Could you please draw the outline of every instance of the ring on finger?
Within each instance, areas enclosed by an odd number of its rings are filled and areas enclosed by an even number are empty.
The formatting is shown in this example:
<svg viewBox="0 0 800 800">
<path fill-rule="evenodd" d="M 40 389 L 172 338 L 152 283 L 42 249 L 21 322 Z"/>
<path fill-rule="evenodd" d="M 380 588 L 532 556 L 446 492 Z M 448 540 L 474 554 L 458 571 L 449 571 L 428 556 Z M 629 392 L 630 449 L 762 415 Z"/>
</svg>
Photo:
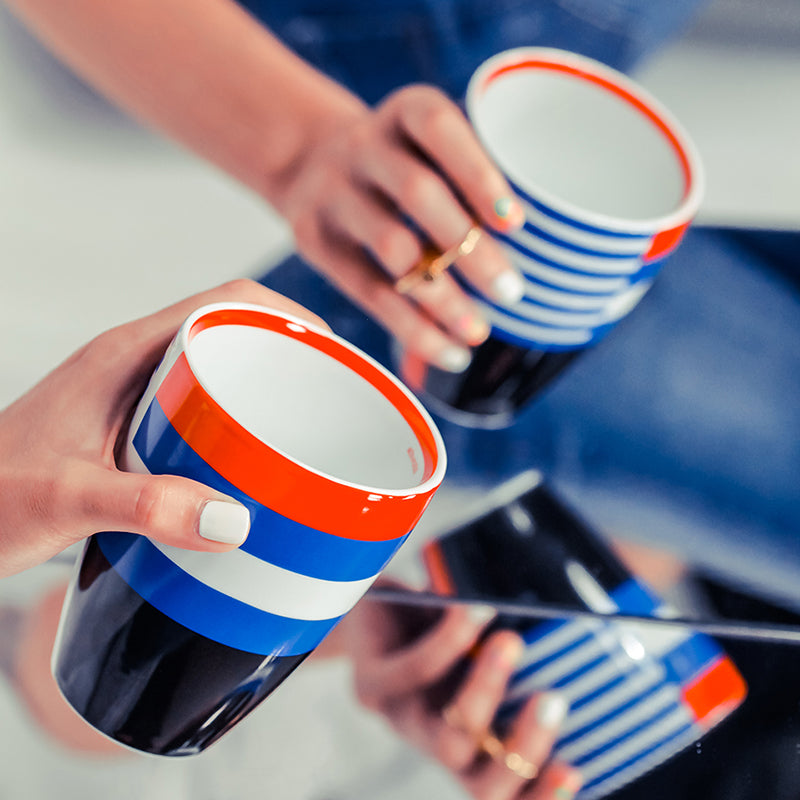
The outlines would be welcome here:
<svg viewBox="0 0 800 800">
<path fill-rule="evenodd" d="M 442 715 L 444 720 L 448 726 L 457 731 L 471 736 L 475 741 L 478 748 L 496 762 L 504 766 L 516 775 L 524 780 L 533 780 L 539 775 L 539 767 L 515 751 L 508 750 L 498 737 L 490 733 L 477 734 L 467 728 L 459 711 L 456 706 L 451 705 L 443 708 Z"/>
<path fill-rule="evenodd" d="M 480 749 L 496 762 L 504 766 L 519 777 L 525 780 L 533 780 L 538 776 L 539 772 L 537 765 L 525 758 L 519 753 L 515 751 L 508 750 L 499 738 L 491 734 L 486 734 L 479 743 Z"/>
<path fill-rule="evenodd" d="M 426 248 L 422 258 L 411 270 L 396 281 L 394 285 L 395 290 L 401 294 L 406 294 L 421 282 L 432 282 L 442 275 L 458 258 L 468 255 L 472 252 L 481 236 L 482 230 L 478 225 L 473 225 L 459 244 L 443 252 L 431 247 Z"/>
</svg>

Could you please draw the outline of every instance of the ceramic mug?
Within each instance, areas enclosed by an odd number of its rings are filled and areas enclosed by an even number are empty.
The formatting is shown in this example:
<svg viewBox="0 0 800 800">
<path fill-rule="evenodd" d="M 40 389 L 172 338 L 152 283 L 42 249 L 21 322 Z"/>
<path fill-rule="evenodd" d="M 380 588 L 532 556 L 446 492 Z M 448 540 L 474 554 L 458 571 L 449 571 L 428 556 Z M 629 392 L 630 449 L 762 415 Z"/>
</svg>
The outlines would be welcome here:
<svg viewBox="0 0 800 800">
<path fill-rule="evenodd" d="M 515 233 L 496 234 L 507 256 L 525 278 L 525 294 L 517 304 L 501 305 L 481 293 L 457 272 L 453 272 L 492 325 L 490 340 L 474 350 L 471 365 L 456 375 L 433 368 L 408 353 L 402 355 L 398 374 L 439 414 L 462 424 L 480 427 L 498 427 L 512 423 L 517 412 L 579 353 L 600 341 L 643 298 L 666 257 L 675 249 L 698 210 L 705 189 L 702 165 L 692 141 L 680 124 L 656 98 L 628 77 L 596 61 L 573 53 L 549 48 L 522 48 L 500 53 L 483 64 L 472 77 L 466 95 L 466 113 L 482 145 L 508 179 L 526 215 L 523 227 Z"/>
<path fill-rule="evenodd" d="M 684 626 L 657 626 L 639 622 L 583 617 L 543 620 L 502 617 L 496 625 L 518 631 L 525 643 L 524 654 L 509 682 L 494 724 L 501 734 L 533 693 L 556 690 L 570 706 L 554 747 L 553 758 L 569 763 L 581 773 L 583 784 L 578 800 L 597 800 L 626 785 L 693 745 L 740 706 L 748 691 L 740 671 L 715 639 Z M 553 605 L 606 614 L 618 613 L 649 617 L 675 616 L 675 612 L 616 556 L 604 539 L 575 513 L 536 473 L 527 473 L 500 488 L 480 515 L 424 545 L 423 556 L 432 587 L 441 594 Z"/>
<path fill-rule="evenodd" d="M 176 549 L 127 532 L 100 532 L 88 540 L 65 601 L 53 657 L 53 672 L 63 696 L 91 725 L 123 745 L 159 755 L 183 755 L 201 752 L 247 714 L 300 664 L 365 592 L 411 532 L 443 478 L 447 458 L 439 432 L 417 399 L 383 367 L 342 339 L 303 320 L 258 306 L 222 303 L 200 308 L 185 321 L 151 380 L 132 420 L 122 467 L 130 471 L 179 475 L 203 482 L 243 503 L 251 515 L 250 533 L 242 547 L 220 554 Z"/>
</svg>

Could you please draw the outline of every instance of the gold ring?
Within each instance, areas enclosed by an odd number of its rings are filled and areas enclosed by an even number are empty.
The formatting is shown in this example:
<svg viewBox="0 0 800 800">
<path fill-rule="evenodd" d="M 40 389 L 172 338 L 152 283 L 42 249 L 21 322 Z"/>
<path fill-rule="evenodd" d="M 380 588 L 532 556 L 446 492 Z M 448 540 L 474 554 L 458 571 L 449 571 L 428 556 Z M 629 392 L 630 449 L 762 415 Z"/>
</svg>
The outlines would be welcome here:
<svg viewBox="0 0 800 800">
<path fill-rule="evenodd" d="M 452 705 L 444 708 L 442 714 L 444 721 L 453 729 L 473 737 L 479 749 L 497 763 L 501 764 L 523 780 L 532 780 L 538 777 L 539 769 L 534 763 L 526 759 L 518 752 L 508 750 L 500 739 L 491 733 L 475 734 L 467 729 L 457 708 Z"/>
<path fill-rule="evenodd" d="M 462 241 L 457 245 L 442 253 L 431 247 L 426 248 L 422 258 L 413 269 L 396 281 L 394 285 L 395 290 L 401 294 L 406 294 L 413 288 L 421 282 L 432 282 L 442 275 L 458 258 L 468 255 L 473 251 L 483 231 L 478 225 L 474 225 L 469 230 Z"/>
<path fill-rule="evenodd" d="M 532 762 L 526 759 L 517 752 L 507 750 L 501 741 L 495 736 L 488 733 L 480 742 L 480 748 L 496 762 L 502 765 L 524 780 L 533 780 L 539 775 L 539 768 Z"/>
</svg>

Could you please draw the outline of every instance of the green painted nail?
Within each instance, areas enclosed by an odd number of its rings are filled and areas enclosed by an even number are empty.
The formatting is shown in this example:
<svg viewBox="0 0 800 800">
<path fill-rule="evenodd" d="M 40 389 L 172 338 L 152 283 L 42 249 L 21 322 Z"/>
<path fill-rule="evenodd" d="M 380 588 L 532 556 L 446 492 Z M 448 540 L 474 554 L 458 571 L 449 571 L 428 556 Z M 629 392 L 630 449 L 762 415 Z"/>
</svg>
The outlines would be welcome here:
<svg viewBox="0 0 800 800">
<path fill-rule="evenodd" d="M 497 216 L 504 219 L 508 216 L 511 211 L 513 203 L 512 198 L 508 197 L 504 197 L 497 200 L 494 205 L 494 209 Z"/>
</svg>

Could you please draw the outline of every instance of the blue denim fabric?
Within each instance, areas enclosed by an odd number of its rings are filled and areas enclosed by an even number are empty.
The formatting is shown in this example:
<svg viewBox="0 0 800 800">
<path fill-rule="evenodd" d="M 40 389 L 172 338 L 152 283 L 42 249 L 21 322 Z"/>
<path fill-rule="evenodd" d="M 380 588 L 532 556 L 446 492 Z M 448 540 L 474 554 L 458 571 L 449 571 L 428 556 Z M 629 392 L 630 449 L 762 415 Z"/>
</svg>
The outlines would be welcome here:
<svg viewBox="0 0 800 800">
<path fill-rule="evenodd" d="M 488 488 L 531 467 L 542 470 L 591 520 L 613 531 L 678 550 L 700 567 L 739 581 L 746 580 L 773 597 L 793 603 L 795 578 L 799 565 L 800 497 L 797 489 L 800 472 L 800 297 L 796 285 L 725 231 L 694 229 L 665 266 L 649 295 L 604 341 L 581 356 L 509 429 L 491 431 L 471 430 L 437 418 L 449 454 L 448 482 Z M 301 302 L 324 318 L 340 334 L 391 366 L 390 341 L 385 332 L 295 256 L 262 279 L 268 286 Z M 767 571 L 750 571 L 758 559 Z"/>
<path fill-rule="evenodd" d="M 502 50 L 520 46 L 550 46 L 577 51 L 623 70 L 631 68 L 642 56 L 679 30 L 703 0 L 500 0 L 304 0 L 281 2 L 270 0 L 243 0 L 243 4 L 298 54 L 362 96 L 368 103 L 376 102 L 397 87 L 416 82 L 434 83 L 456 99 L 462 98 L 470 75 L 482 61 Z"/>
<path fill-rule="evenodd" d="M 439 420 L 449 454 L 448 482 L 488 487 L 529 468 L 539 468 L 593 520 L 607 529 L 674 548 L 701 565 L 800 606 L 794 577 L 799 566 L 800 477 L 800 299 L 796 283 L 739 233 L 694 229 L 667 264 L 646 299 L 596 348 L 584 354 L 509 430 L 476 432 Z M 293 4 L 251 0 L 248 6 L 301 55 L 373 102 L 407 82 L 428 81 L 461 98 L 470 74 L 482 60 L 500 50 L 519 45 L 544 45 L 576 50 L 624 70 L 680 28 L 699 0 L 371 0 L 309 0 Z M 382 330 L 294 256 L 265 277 L 263 282 L 318 312 L 337 332 L 389 364 L 389 342 Z M 791 260 L 799 237 L 781 243 Z M 749 568 L 768 556 L 766 572 Z"/>
</svg>

